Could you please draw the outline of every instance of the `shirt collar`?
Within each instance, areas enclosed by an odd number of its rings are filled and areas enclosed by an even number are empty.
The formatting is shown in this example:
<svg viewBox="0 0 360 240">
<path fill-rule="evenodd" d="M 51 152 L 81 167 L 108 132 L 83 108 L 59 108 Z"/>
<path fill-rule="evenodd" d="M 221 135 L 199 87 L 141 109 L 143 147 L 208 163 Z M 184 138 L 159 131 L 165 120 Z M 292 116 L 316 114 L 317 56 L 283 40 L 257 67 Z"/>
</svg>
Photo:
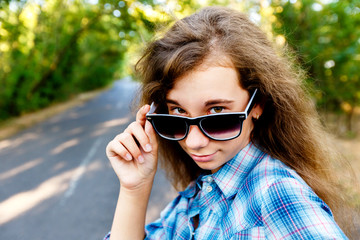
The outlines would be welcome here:
<svg viewBox="0 0 360 240">
<path fill-rule="evenodd" d="M 241 150 L 235 157 L 230 160 L 221 168 L 217 172 L 213 174 L 213 179 L 225 196 L 226 198 L 230 198 L 238 192 L 242 183 L 246 178 L 253 168 L 262 160 L 265 153 L 259 149 L 251 142 Z"/>
<path fill-rule="evenodd" d="M 197 192 L 201 189 L 200 184 L 201 186 L 201 179 L 203 176 L 204 175 L 200 175 L 197 179 L 196 181 L 192 181 L 185 190 L 179 193 L 182 196 L 186 198 L 191 198 L 195 196 Z"/>
<path fill-rule="evenodd" d="M 264 155 L 264 153 L 259 149 L 251 142 L 246 146 L 234 157 L 225 164 L 215 173 L 211 175 L 213 179 L 225 196 L 226 198 L 230 198 L 239 191 L 239 187 L 246 177 L 251 170 L 260 162 Z M 196 181 L 191 182 L 184 192 L 180 192 L 181 196 L 188 198 L 194 197 L 201 188 L 201 183 L 206 176 L 202 174 L 198 177 Z"/>
</svg>

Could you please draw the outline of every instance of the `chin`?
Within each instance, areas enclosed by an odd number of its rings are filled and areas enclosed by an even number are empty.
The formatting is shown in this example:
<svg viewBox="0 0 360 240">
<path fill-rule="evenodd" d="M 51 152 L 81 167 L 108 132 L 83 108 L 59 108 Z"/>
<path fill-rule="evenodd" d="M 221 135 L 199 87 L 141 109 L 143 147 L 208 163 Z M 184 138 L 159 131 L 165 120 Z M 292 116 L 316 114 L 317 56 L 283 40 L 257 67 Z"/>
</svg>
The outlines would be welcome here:
<svg viewBox="0 0 360 240">
<path fill-rule="evenodd" d="M 198 163 L 197 161 L 197 165 L 202 169 L 207 171 L 211 171 L 213 173 L 217 172 L 223 165 L 212 165 L 212 164 L 208 162 L 209 163 Z"/>
</svg>

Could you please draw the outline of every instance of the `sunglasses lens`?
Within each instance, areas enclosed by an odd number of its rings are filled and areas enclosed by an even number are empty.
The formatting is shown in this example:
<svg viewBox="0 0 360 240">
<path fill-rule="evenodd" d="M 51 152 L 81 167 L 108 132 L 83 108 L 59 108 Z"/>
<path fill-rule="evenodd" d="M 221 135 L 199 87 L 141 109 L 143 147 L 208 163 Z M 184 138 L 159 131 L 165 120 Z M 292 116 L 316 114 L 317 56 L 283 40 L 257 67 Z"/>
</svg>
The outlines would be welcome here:
<svg viewBox="0 0 360 240">
<path fill-rule="evenodd" d="M 154 116 L 152 120 L 154 126 L 157 132 L 162 136 L 169 139 L 177 140 L 182 138 L 185 136 L 187 128 L 186 122 L 183 119 L 175 117 L 167 116 Z"/>
<path fill-rule="evenodd" d="M 201 126 L 206 133 L 213 138 L 221 140 L 222 139 L 227 139 L 235 137 L 239 135 L 241 131 L 243 119 L 240 118 L 239 115 L 215 115 L 210 117 L 206 118 L 201 121 Z"/>
</svg>

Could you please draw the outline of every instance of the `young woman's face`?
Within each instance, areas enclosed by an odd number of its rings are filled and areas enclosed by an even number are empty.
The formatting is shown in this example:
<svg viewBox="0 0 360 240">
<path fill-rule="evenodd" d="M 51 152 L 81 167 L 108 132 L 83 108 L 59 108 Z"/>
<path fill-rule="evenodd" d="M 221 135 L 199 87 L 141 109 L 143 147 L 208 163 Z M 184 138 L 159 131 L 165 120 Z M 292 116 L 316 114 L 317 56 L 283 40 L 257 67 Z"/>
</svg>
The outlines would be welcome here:
<svg viewBox="0 0 360 240">
<path fill-rule="evenodd" d="M 249 101 L 250 97 L 247 91 L 240 87 L 238 74 L 233 67 L 208 66 L 200 66 L 194 70 L 175 80 L 174 86 L 168 93 L 166 97 L 168 109 L 170 114 L 180 115 L 190 117 L 194 117 L 211 114 L 230 112 L 240 112 L 244 111 Z M 198 126 L 190 126 L 189 132 L 187 136 L 184 140 L 178 142 L 183 149 L 197 164 L 200 168 L 214 172 L 218 171 L 224 164 L 232 158 L 243 148 L 250 142 L 250 134 L 253 127 L 252 117 L 262 114 L 260 107 L 256 105 L 251 112 L 249 116 L 243 123 L 241 135 L 235 139 L 224 141 L 211 140 L 202 133 Z"/>
</svg>

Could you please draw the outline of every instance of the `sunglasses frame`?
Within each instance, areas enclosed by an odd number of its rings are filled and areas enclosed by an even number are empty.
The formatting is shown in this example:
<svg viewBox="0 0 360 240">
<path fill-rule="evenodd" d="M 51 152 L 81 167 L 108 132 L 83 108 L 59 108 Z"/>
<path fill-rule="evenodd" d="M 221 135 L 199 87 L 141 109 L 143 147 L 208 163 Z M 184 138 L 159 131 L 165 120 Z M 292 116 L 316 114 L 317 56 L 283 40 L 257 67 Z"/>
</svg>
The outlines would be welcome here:
<svg viewBox="0 0 360 240">
<path fill-rule="evenodd" d="M 237 138 L 241 134 L 242 130 L 243 123 L 248 117 L 252 109 L 255 104 L 254 99 L 257 92 L 256 88 L 250 99 L 246 107 L 244 112 L 235 112 L 221 113 L 205 115 L 197 117 L 192 118 L 183 116 L 167 114 L 156 114 L 155 112 L 157 107 L 153 101 L 151 105 L 149 111 L 146 115 L 146 118 L 152 125 L 158 135 L 163 138 L 169 140 L 176 141 L 180 141 L 186 138 L 189 132 L 190 126 L 194 125 L 198 126 L 202 133 L 207 137 L 213 140 L 220 141 L 225 141 Z M 229 115 L 238 115 L 241 122 L 240 127 L 239 133 L 235 136 L 227 138 L 215 138 L 209 135 L 202 127 L 201 122 L 205 119 L 221 116 L 227 116 Z M 152 119 L 158 117 L 158 116 L 163 117 L 175 118 L 179 119 L 183 119 L 186 125 L 186 131 L 183 137 L 179 138 L 170 138 L 160 133 L 157 129 Z"/>
</svg>

